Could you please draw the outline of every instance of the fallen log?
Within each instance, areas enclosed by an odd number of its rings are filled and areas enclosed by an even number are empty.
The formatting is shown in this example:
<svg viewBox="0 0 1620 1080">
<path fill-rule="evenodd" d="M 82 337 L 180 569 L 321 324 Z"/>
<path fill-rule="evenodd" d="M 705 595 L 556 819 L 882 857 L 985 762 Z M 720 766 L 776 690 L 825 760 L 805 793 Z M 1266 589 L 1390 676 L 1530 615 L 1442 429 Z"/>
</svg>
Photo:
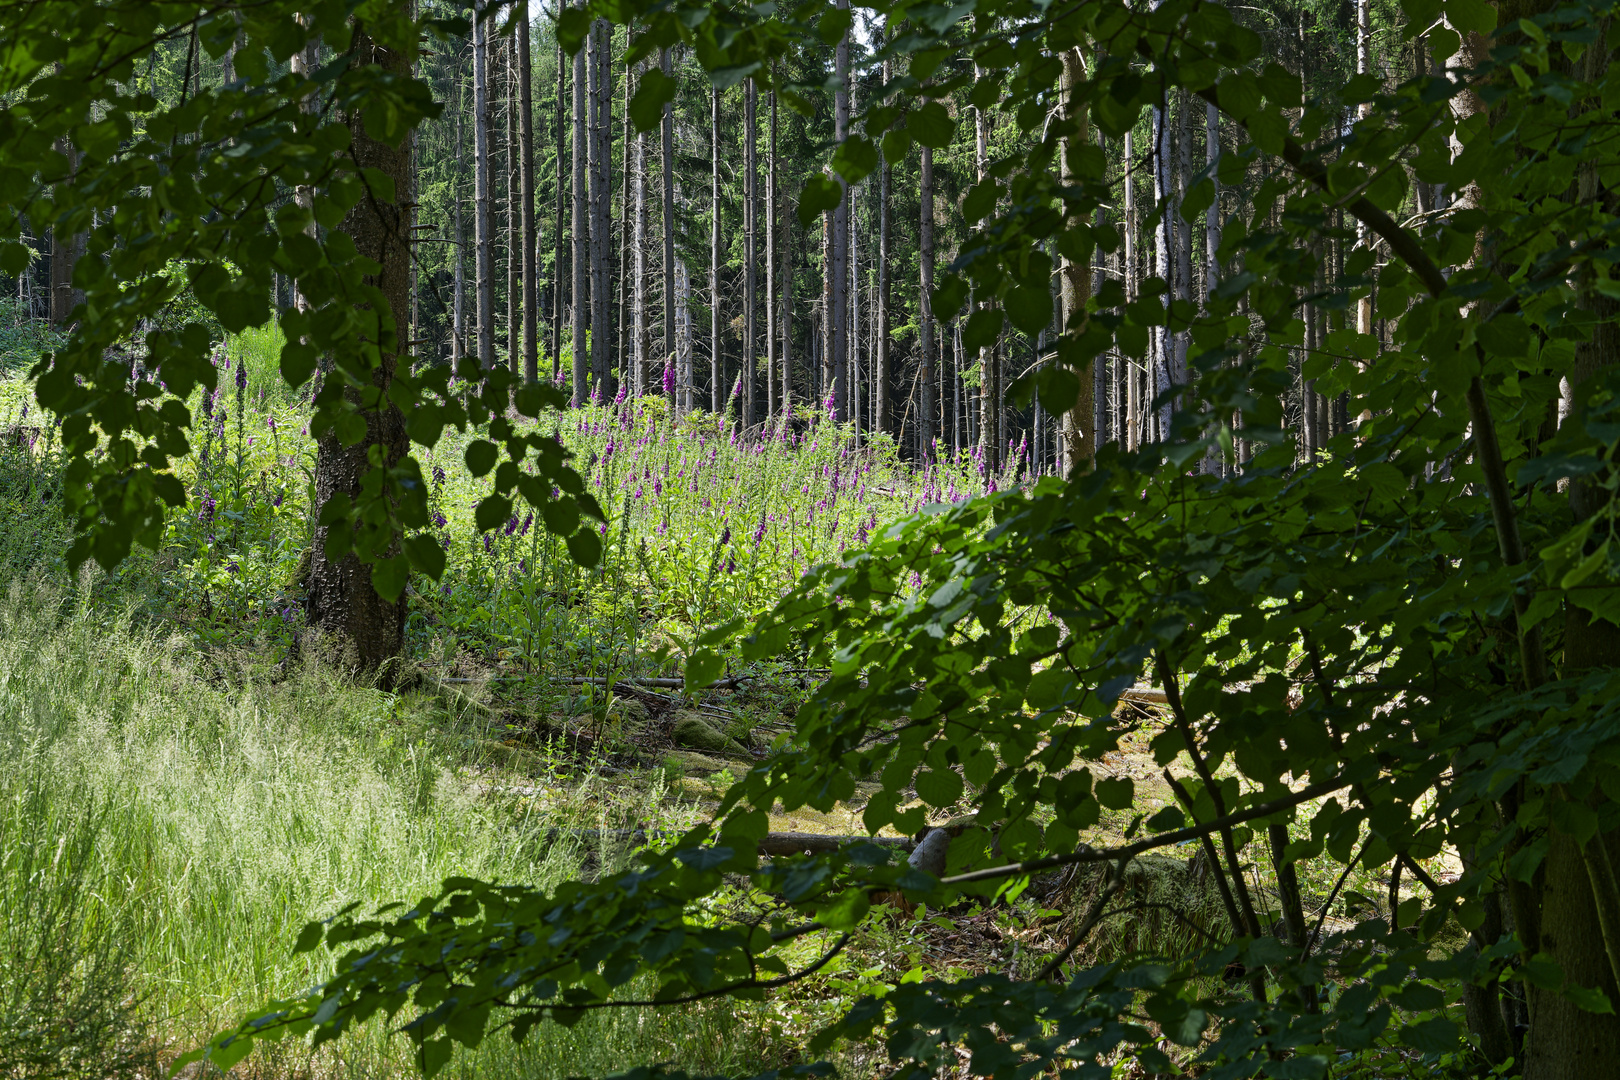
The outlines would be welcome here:
<svg viewBox="0 0 1620 1080">
<path fill-rule="evenodd" d="M 766 856 L 786 856 L 803 853 L 824 854 L 858 843 L 870 843 L 910 853 L 916 845 L 911 837 L 899 837 L 813 834 L 794 832 L 773 832 L 765 835 L 758 843 L 758 854 Z M 564 838 L 584 840 L 615 840 L 640 845 L 655 840 L 671 840 L 679 838 L 683 833 L 668 830 L 570 828 L 548 829 L 545 842 L 552 843 Z"/>
</svg>

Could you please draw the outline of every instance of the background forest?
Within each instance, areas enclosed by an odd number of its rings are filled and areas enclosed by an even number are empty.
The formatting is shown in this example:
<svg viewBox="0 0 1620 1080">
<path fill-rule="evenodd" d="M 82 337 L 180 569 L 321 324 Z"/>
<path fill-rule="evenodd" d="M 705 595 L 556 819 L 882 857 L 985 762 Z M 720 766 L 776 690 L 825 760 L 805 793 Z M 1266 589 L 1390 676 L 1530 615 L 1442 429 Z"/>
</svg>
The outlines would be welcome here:
<svg viewBox="0 0 1620 1080">
<path fill-rule="evenodd" d="M 253 1075 L 1200 1076 L 1620 1076 L 1620 771 L 1620 576 L 1614 177 L 1620 176 L 1609 7 L 1415 0 L 1329 4 L 1003 0 L 788 4 L 53 0 L 0 11 L 0 494 L 0 1074 L 47 1076 Z"/>
</svg>

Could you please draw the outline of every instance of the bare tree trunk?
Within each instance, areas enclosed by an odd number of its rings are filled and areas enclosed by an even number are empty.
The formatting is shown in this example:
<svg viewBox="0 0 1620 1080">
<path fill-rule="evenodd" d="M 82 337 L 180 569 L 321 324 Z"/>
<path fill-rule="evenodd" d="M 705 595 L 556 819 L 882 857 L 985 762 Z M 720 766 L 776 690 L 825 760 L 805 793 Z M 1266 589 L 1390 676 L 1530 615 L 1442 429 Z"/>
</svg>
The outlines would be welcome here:
<svg viewBox="0 0 1620 1080">
<path fill-rule="evenodd" d="M 408 138 L 391 147 L 371 138 L 358 112 L 344 117 L 351 134 L 350 153 L 356 166 L 376 169 L 394 183 L 395 201 L 386 205 L 372 199 L 361 199 L 339 224 L 339 230 L 352 238 L 360 255 L 379 263 L 380 272 L 364 280 L 384 297 L 389 309 L 380 313 L 378 347 L 381 361 L 372 378 L 375 388 L 382 391 L 381 405 L 366 407 L 359 388 L 346 388 L 344 394 L 366 423 L 365 435 L 353 445 L 346 445 L 331 427 L 318 438 L 314 501 L 322 507 L 336 497 L 359 497 L 362 477 L 370 471 L 369 455 L 374 447 L 380 449 L 384 467 L 393 467 L 407 454 L 409 443 L 402 415 L 386 394 L 406 350 L 402 333 L 409 302 L 410 258 L 408 241 L 413 190 Z M 374 672 L 403 650 L 406 608 L 404 597 L 392 602 L 380 596 L 373 585 L 371 568 L 352 552 L 335 562 L 326 557 L 328 526 L 317 526 L 312 542 L 307 604 L 310 625 L 331 645 L 340 664 Z M 390 74 L 404 78 L 410 69 L 404 54 L 375 46 L 361 25 L 356 27 L 352 48 L 354 63 L 378 66 Z M 386 550 L 369 553 L 386 559 L 399 554 L 397 541 Z"/>
<path fill-rule="evenodd" d="M 505 37 L 501 51 L 504 58 L 506 92 L 505 97 L 505 135 L 503 149 L 503 171 L 505 175 L 506 245 L 506 347 L 508 368 L 514 377 L 521 377 L 521 320 L 522 222 L 519 208 L 521 193 L 518 158 L 517 88 L 516 83 L 517 68 L 513 38 Z"/>
<path fill-rule="evenodd" d="M 999 436 L 999 389 L 997 375 L 997 346 L 993 343 L 981 347 L 979 353 L 980 381 L 979 439 L 978 444 L 982 462 L 986 470 L 993 472 L 999 468 L 1001 460 Z M 988 110 L 976 107 L 976 178 L 982 183 L 988 176 L 989 154 L 990 116 Z M 982 70 L 976 66 L 976 72 L 982 76 Z"/>
<path fill-rule="evenodd" d="M 1094 389 L 1090 370 L 1078 372 L 1079 386 L 1074 406 L 1065 414 L 1063 426 L 1065 466 L 1070 476 L 1088 470 L 1094 460 L 1097 444 L 1093 413 Z M 1084 60 L 1078 46 L 1063 52 L 1062 102 L 1076 127 L 1066 138 L 1063 148 L 1062 172 L 1064 185 L 1080 184 L 1078 159 L 1089 138 L 1088 112 L 1074 98 L 1076 90 L 1085 81 Z M 1090 265 L 1088 261 L 1064 258 L 1060 281 L 1060 333 L 1083 333 L 1087 322 L 1086 309 L 1092 290 Z"/>
<path fill-rule="evenodd" d="M 561 328 L 563 305 L 563 271 L 566 249 L 564 243 L 565 141 L 564 109 L 566 66 L 561 43 L 555 45 L 555 59 L 557 70 L 556 96 L 554 106 L 555 174 L 555 213 L 553 242 L 551 352 L 553 380 L 560 373 Z"/>
<path fill-rule="evenodd" d="M 621 382 L 638 391 L 641 375 L 638 365 L 639 357 L 632 357 L 635 348 L 636 314 L 632 309 L 632 225 L 633 149 L 640 149 L 628 109 L 635 80 L 635 71 L 627 68 L 624 87 L 623 127 L 618 237 L 619 243 L 613 268 L 617 275 L 617 346 L 614 354 L 617 376 L 608 379 L 616 393 Z"/>
<path fill-rule="evenodd" d="M 521 117 L 520 129 L 522 261 L 523 285 L 522 294 L 524 344 L 524 379 L 531 384 L 538 380 L 538 227 L 534 206 L 535 191 L 532 87 L 532 63 L 527 9 L 520 9 L 518 16 L 517 47 L 519 55 L 518 72 L 520 83 L 519 105 Z"/>
<path fill-rule="evenodd" d="M 750 427 L 758 420 L 756 405 L 757 357 L 756 351 L 758 219 L 757 134 L 757 85 L 751 77 L 744 86 L 743 164 L 744 232 L 744 306 L 741 375 L 743 382 L 743 398 L 741 404 L 744 428 Z"/>
<path fill-rule="evenodd" d="M 1171 171 L 1173 154 L 1167 102 L 1162 98 L 1152 109 L 1151 128 L 1154 142 L 1153 157 L 1153 195 L 1158 217 L 1155 233 L 1155 273 L 1169 286 L 1173 279 L 1173 249 L 1172 215 L 1167 205 L 1173 194 Z M 1152 393 L 1163 400 L 1157 411 L 1157 441 L 1164 442 L 1170 439 L 1172 408 L 1168 395 L 1173 384 L 1174 346 L 1167 327 L 1158 327 L 1154 333 Z M 1168 309 L 1172 292 L 1163 293 L 1163 303 Z"/>
<path fill-rule="evenodd" d="M 50 319 L 53 325 L 63 329 L 70 324 L 72 311 L 83 298 L 83 293 L 72 286 L 73 270 L 86 247 L 86 236 L 82 233 L 64 237 L 59 228 L 52 228 Z M 78 157 L 76 148 L 69 138 L 64 137 L 56 141 L 55 149 L 67 158 L 69 184 L 77 173 Z"/>
<path fill-rule="evenodd" d="M 611 243 L 611 72 L 610 64 L 611 26 L 602 18 L 593 22 L 587 38 L 588 66 L 591 83 L 590 200 L 591 333 L 590 354 L 593 393 L 605 400 L 610 396 L 609 373 L 612 346 L 612 307 L 610 259 Z"/>
<path fill-rule="evenodd" d="M 840 422 L 848 419 L 848 353 L 847 292 L 849 273 L 849 205 L 848 188 L 842 177 L 836 177 L 843 194 L 831 217 L 831 264 L 828 269 L 831 291 L 827 315 L 829 327 L 828 341 L 830 356 L 824 364 L 830 371 L 834 418 Z M 834 140 L 840 146 L 848 137 L 850 115 L 849 64 L 849 36 L 847 31 L 836 46 L 835 55 Z M 836 0 L 837 10 L 849 10 L 849 0 Z"/>
<path fill-rule="evenodd" d="M 1185 91 L 1180 91 L 1176 112 L 1178 143 L 1175 168 L 1175 198 L 1173 220 L 1175 235 L 1176 263 L 1174 296 L 1185 303 L 1191 303 L 1193 278 L 1192 259 L 1192 226 L 1182 215 L 1181 210 L 1192 170 L 1193 150 L 1191 96 Z M 1177 387 L 1185 387 L 1188 382 L 1188 355 L 1191 332 L 1183 330 L 1175 333 L 1171 381 Z"/>
<path fill-rule="evenodd" d="M 494 367 L 494 305 L 493 228 L 491 200 L 490 124 L 488 97 L 489 36 L 488 29 L 487 0 L 475 0 L 473 35 L 474 83 L 475 205 L 474 209 L 475 287 L 479 364 L 486 372 Z"/>
<path fill-rule="evenodd" d="M 792 320 L 795 278 L 792 245 L 796 215 L 792 207 L 783 207 L 786 212 L 782 220 L 786 223 L 781 235 L 781 256 L 783 271 L 781 282 L 780 311 L 781 315 L 781 408 L 785 419 L 791 418 L 793 405 L 791 369 L 792 345 Z M 772 121 L 774 134 L 777 122 L 776 104 L 773 97 Z"/>
<path fill-rule="evenodd" d="M 319 39 L 310 36 L 303 48 L 293 54 L 290 63 L 293 74 L 308 77 L 319 64 Z M 314 187 L 307 185 L 296 185 L 294 196 L 295 205 L 307 211 L 313 211 Z M 294 280 L 294 306 L 300 311 L 306 311 L 311 306 L 309 301 Z M 309 92 L 300 103 L 301 112 L 310 113 L 319 107 L 315 93 Z M 304 231 L 312 237 L 316 235 L 316 225 L 312 218 Z M 459 129 L 460 119 L 458 113 L 458 177 L 460 172 L 459 165 L 460 141 Z M 300 21 L 307 26 L 310 20 L 308 16 L 300 16 Z M 462 249 L 458 246 L 458 256 Z"/>
<path fill-rule="evenodd" d="M 765 265 L 766 270 L 765 327 L 765 375 L 768 417 L 775 417 L 785 405 L 785 400 L 779 405 L 778 395 L 776 353 L 779 267 L 777 160 L 778 117 L 773 65 L 772 78 L 773 89 L 769 93 L 769 116 L 767 180 L 765 200 L 766 222 Z"/>
<path fill-rule="evenodd" d="M 634 188 L 635 192 L 634 226 L 632 243 L 634 270 L 633 324 L 634 390 L 638 397 L 652 392 L 657 380 L 651 369 L 651 350 L 648 338 L 647 239 L 648 218 L 646 132 L 637 132 L 635 136 Z"/>
<path fill-rule="evenodd" d="M 1366 74 L 1372 70 L 1371 0 L 1356 0 L 1357 28 L 1357 74 Z M 1356 326 L 1358 334 L 1371 336 L 1373 324 L 1373 309 L 1372 298 L 1370 293 L 1357 301 Z M 1357 245 L 1366 245 L 1368 241 L 1368 232 L 1366 224 L 1357 219 Z M 1364 102 L 1359 109 L 1359 118 L 1366 119 L 1372 115 L 1372 102 Z"/>
<path fill-rule="evenodd" d="M 1123 181 L 1124 189 L 1124 282 L 1127 298 L 1134 299 L 1138 294 L 1138 273 L 1136 243 L 1136 220 L 1133 134 L 1127 130 L 1123 136 L 1126 167 Z M 1126 395 L 1126 437 L 1123 441 L 1127 448 L 1133 451 L 1138 448 L 1141 428 L 1142 404 L 1140 397 L 1140 381 L 1129 357 L 1122 356 L 1121 361 L 1125 369 Z"/>
<path fill-rule="evenodd" d="M 673 112 L 671 103 L 666 102 L 663 107 L 661 125 L 662 238 L 663 250 L 663 352 L 661 368 L 675 363 L 676 346 L 675 313 L 674 192 Z M 666 77 L 670 76 L 672 67 L 670 51 L 664 48 L 660 55 L 661 71 Z"/>
<path fill-rule="evenodd" d="M 589 145 L 591 135 L 588 120 L 590 94 L 587 51 L 582 47 L 573 57 L 572 86 L 573 123 L 572 230 L 572 274 L 573 284 L 571 301 L 572 359 L 572 403 L 577 407 L 585 402 L 588 379 L 587 307 L 588 295 L 587 270 L 591 265 L 589 247 L 589 229 L 587 224 Z"/>
<path fill-rule="evenodd" d="M 889 433 L 892 428 L 892 383 L 890 339 L 891 329 L 891 300 L 890 291 L 892 167 L 885 156 L 880 165 L 878 181 L 878 245 L 876 275 L 876 326 L 872 381 L 872 428 L 875 433 Z M 922 393 L 921 412 L 932 417 L 933 404 L 930 391 Z M 881 70 L 885 87 L 892 80 L 892 60 L 885 59 Z M 885 35 L 878 40 L 880 48 L 886 36 L 887 20 L 885 18 Z"/>
<path fill-rule="evenodd" d="M 1220 156 L 1219 111 L 1212 102 L 1206 105 L 1205 125 L 1206 145 L 1206 163 L 1216 191 L 1206 212 L 1205 261 L 1205 297 L 1213 296 L 1219 282 L 1220 271 L 1219 250 L 1222 239 L 1222 224 L 1220 214 L 1220 188 L 1216 168 Z M 1231 471 L 1225 469 L 1218 450 L 1212 447 L 1206 463 L 1210 472 Z M 1240 415 L 1231 417 L 1235 427 L 1241 419 Z"/>
<path fill-rule="evenodd" d="M 719 267 L 721 255 L 720 194 L 720 90 L 714 89 L 711 93 L 711 117 L 710 136 L 712 161 L 711 232 L 709 281 L 711 324 L 710 346 L 711 350 L 711 409 L 717 416 L 722 412 L 724 398 L 719 281 Z"/>
<path fill-rule="evenodd" d="M 919 301 L 919 335 L 921 350 L 919 378 L 921 403 L 918 415 L 919 446 L 925 459 L 931 452 L 935 438 L 933 430 L 934 404 L 933 399 L 936 385 L 935 326 L 932 304 L 935 268 L 933 150 L 926 145 L 920 148 L 920 206 L 919 239 L 920 278 Z"/>
<path fill-rule="evenodd" d="M 453 198 L 455 242 L 454 248 L 452 338 L 452 364 L 458 369 L 464 352 L 466 327 L 464 311 L 465 277 L 464 263 L 465 233 L 462 214 L 463 199 L 458 196 Z M 456 114 L 455 186 L 459 186 L 460 179 L 463 174 L 463 108 L 457 107 Z"/>
</svg>

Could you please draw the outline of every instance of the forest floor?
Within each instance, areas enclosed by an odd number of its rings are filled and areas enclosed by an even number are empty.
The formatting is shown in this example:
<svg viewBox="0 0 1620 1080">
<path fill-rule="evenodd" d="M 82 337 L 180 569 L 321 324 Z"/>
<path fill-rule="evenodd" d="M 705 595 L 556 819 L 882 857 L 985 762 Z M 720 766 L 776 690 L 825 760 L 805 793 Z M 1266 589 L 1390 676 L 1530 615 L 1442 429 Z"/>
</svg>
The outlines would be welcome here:
<svg viewBox="0 0 1620 1080">
<path fill-rule="evenodd" d="M 0 420 L 16 435 L 0 446 L 0 854 L 0 1016 L 35 1049 L 60 1039 L 63 993 L 106 1037 L 75 1051 L 101 1076 L 157 1075 L 161 1065 L 265 1001 L 309 988 L 336 958 L 291 955 L 305 920 L 431 893 L 446 876 L 465 874 L 544 886 L 626 864 L 636 847 L 710 818 L 729 783 L 765 757 L 816 683 L 790 659 L 733 671 L 738 683 L 688 697 L 675 685 L 680 641 L 731 617 L 756 618 L 820 562 L 916 507 L 1018 482 L 1018 466 L 989 475 L 968 458 L 915 473 L 882 444 L 857 448 L 845 433 L 815 420 L 760 444 L 737 439 L 716 417 L 667 418 L 655 402 L 577 411 L 563 434 L 608 515 L 604 564 L 585 572 L 526 519 L 481 536 L 470 522 L 478 491 L 452 438 L 430 460 L 437 528 L 450 560 L 444 582 L 413 585 L 406 671 L 394 691 L 367 685 L 309 659 L 298 601 L 298 570 L 309 541 L 308 475 L 314 459 L 299 405 L 274 391 L 274 342 L 246 343 L 223 361 L 250 367 L 248 389 L 224 401 L 185 477 L 195 505 L 171 518 L 158 552 L 139 554 L 114 573 L 68 574 L 51 429 L 30 425 L 26 382 L 0 380 Z M 573 1029 L 544 1024 L 519 1048 L 498 1037 L 455 1057 L 448 1075 L 491 1080 L 599 1075 L 657 1061 L 703 1074 L 747 1074 L 799 1061 L 810 1036 L 861 995 L 885 993 L 909 976 L 1034 973 L 1063 943 L 1097 876 L 1074 872 L 1040 877 L 1014 898 L 967 900 L 946 912 L 879 907 L 833 964 L 767 1000 L 595 1014 Z M 1147 950 L 1172 953 L 1228 928 L 1192 845 L 1135 861 L 1126 892 L 1137 903 L 1101 923 L 1078 963 Z M 317 1051 L 287 1041 L 255 1055 L 236 1075 L 309 1078 L 412 1075 L 406 1042 L 377 1023 Z M 1107 846 L 1173 798 L 1147 745 L 1161 720 L 1151 702 L 1125 705 L 1138 730 L 1092 771 L 1134 780 L 1135 806 L 1105 813 L 1087 842 Z M 1362 871 L 1339 883 L 1300 867 L 1308 912 L 1329 927 L 1387 906 L 1387 880 Z M 858 783 L 855 799 L 831 812 L 773 813 L 773 831 L 834 836 L 862 835 L 861 802 L 875 785 Z M 843 1047 L 837 1060 L 846 1077 L 881 1073 L 880 1046 Z M 1261 907 L 1271 912 L 1276 883 L 1267 856 L 1248 866 Z M 102 972 L 103 993 L 87 994 L 86 972 Z"/>
</svg>

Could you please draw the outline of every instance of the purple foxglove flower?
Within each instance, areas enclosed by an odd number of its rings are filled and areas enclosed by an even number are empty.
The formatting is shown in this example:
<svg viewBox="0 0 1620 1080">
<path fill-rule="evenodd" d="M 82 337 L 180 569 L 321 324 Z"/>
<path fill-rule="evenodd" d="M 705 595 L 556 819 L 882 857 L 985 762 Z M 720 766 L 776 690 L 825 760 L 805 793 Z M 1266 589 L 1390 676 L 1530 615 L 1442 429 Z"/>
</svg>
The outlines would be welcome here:
<svg viewBox="0 0 1620 1080">
<path fill-rule="evenodd" d="M 519 537 L 525 536 L 533 524 L 533 513 L 531 512 L 525 516 L 518 532 Z"/>
<path fill-rule="evenodd" d="M 447 520 L 441 511 L 435 511 L 433 518 L 433 524 L 438 528 L 445 528 L 447 525 Z"/>
<path fill-rule="evenodd" d="M 722 535 L 719 540 L 719 545 L 722 547 L 729 543 L 731 535 L 729 525 L 723 529 Z"/>
<path fill-rule="evenodd" d="M 247 375 L 245 363 L 237 367 L 235 379 L 235 383 L 238 390 L 245 390 L 247 383 Z"/>
<path fill-rule="evenodd" d="M 442 487 L 446 481 L 446 474 L 444 470 L 441 466 L 435 465 L 432 471 L 432 481 L 435 487 Z"/>
<path fill-rule="evenodd" d="M 675 373 L 672 365 L 666 364 L 663 371 L 663 391 L 666 397 L 673 397 L 675 392 L 676 386 Z"/>
</svg>

